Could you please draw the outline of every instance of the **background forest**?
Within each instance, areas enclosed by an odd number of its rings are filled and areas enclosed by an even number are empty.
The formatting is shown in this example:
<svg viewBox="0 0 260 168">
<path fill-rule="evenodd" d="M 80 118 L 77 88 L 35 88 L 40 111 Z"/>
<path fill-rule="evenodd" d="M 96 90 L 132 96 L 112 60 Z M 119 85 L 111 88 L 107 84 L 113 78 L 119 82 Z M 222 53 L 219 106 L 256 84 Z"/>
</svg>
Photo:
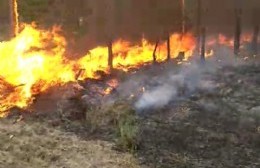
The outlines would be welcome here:
<svg viewBox="0 0 260 168">
<path fill-rule="evenodd" d="M 42 26 L 51 26 L 55 24 L 62 25 L 63 29 L 69 34 L 86 39 L 90 39 L 101 42 L 112 36 L 114 38 L 139 38 L 143 35 L 153 40 L 159 36 L 163 36 L 165 32 L 180 32 L 183 18 L 185 21 L 187 31 L 195 31 L 199 24 L 207 27 L 209 33 L 214 33 L 233 34 L 235 18 L 235 9 L 242 8 L 242 17 L 243 27 L 247 29 L 252 29 L 253 25 L 259 23 L 258 14 L 259 16 L 260 1 L 255 0 L 244 1 L 240 0 L 183 0 L 132 0 L 72 0 L 74 1 L 66 0 L 18 0 L 19 12 L 19 17 L 22 22 L 30 22 L 34 21 Z M 0 7 L 1 14 L 0 19 L 0 28 L 1 32 L 6 32 L 9 23 L 8 0 L 0 0 Z M 201 2 L 201 9 L 198 5 L 199 1 Z M 200 22 L 197 21 L 200 14 Z M 184 9 L 182 4 L 184 2 Z"/>
</svg>

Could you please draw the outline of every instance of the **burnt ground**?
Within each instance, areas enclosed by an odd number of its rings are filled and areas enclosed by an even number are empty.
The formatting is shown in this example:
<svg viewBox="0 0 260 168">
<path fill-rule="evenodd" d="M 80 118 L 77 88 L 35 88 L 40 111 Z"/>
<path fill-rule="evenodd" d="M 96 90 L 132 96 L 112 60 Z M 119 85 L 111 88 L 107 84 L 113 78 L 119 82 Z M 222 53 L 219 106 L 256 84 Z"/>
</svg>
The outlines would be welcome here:
<svg viewBox="0 0 260 168">
<path fill-rule="evenodd" d="M 145 119 L 143 124 L 142 145 L 142 149 L 138 156 L 143 159 L 143 164 L 148 163 L 149 167 L 210 167 L 214 168 L 231 167 L 246 167 L 255 168 L 260 166 L 260 102 L 260 80 L 259 76 L 260 72 L 260 68 L 258 64 L 252 64 L 236 67 L 238 68 L 224 68 L 217 72 L 213 79 L 219 86 L 213 91 L 196 93 L 187 100 L 180 102 L 176 105 L 173 104 Z"/>
<path fill-rule="evenodd" d="M 21 109 L 14 109 L 11 116 L 0 121 L 0 167 L 54 167 L 75 168 L 116 167 L 135 168 L 140 167 L 185 168 L 189 167 L 193 168 L 206 168 L 241 167 L 256 168 L 260 166 L 260 79 L 260 67 L 258 63 L 248 63 L 243 65 L 218 68 L 216 72 L 207 74 L 207 78 L 216 86 L 211 90 L 199 90 L 182 99 L 171 101 L 168 105 L 158 109 L 145 110 L 146 115 L 138 116 L 139 129 L 137 146 L 134 151 L 122 150 L 117 144 L 117 134 L 114 128 L 116 115 L 112 115 L 118 107 L 111 105 L 107 111 L 103 106 L 104 102 L 100 101 L 96 102 L 93 94 L 83 97 L 89 101 L 83 103 L 81 97 L 82 93 L 73 98 L 62 101 L 70 104 L 58 108 L 52 112 L 44 113 L 39 111 L 32 113 L 21 113 Z M 108 100 L 120 97 L 115 93 L 108 97 L 98 93 L 97 100 L 104 99 Z M 126 105 L 118 109 L 121 113 L 132 104 L 133 99 L 124 99 L 123 101 Z M 103 87 L 102 80 L 92 85 L 97 91 Z M 121 80 L 126 80 L 127 74 L 120 74 Z M 150 75 L 158 72 L 153 69 Z M 142 71 L 150 71 L 148 67 Z M 45 106 L 40 106 L 44 112 Z M 143 80 L 150 80 L 149 76 Z"/>
</svg>

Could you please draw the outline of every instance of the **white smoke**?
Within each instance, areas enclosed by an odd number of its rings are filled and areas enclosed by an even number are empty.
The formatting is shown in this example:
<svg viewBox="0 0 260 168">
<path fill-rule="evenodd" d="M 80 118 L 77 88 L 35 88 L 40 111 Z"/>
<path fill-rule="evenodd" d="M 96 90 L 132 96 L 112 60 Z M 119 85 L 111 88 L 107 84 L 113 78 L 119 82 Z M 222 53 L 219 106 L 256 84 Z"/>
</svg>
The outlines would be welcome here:
<svg viewBox="0 0 260 168">
<path fill-rule="evenodd" d="M 212 59 L 208 60 L 205 64 L 201 64 L 201 63 L 197 61 L 193 61 L 193 62 L 187 65 L 183 65 L 177 73 L 173 73 L 159 74 L 163 76 L 159 80 L 163 81 L 160 85 L 147 91 L 136 101 L 135 106 L 136 110 L 141 110 L 151 108 L 158 108 L 162 107 L 166 105 L 172 101 L 177 99 L 182 98 L 182 96 L 186 94 L 190 94 L 199 89 L 201 90 L 205 90 L 209 91 L 215 88 L 216 84 L 211 80 L 204 78 L 208 75 L 212 75 L 219 67 L 229 65 L 233 65 L 237 61 L 233 55 L 230 51 L 231 50 L 223 49 L 218 51 L 218 53 Z M 180 93 L 184 90 L 185 93 Z"/>
<path fill-rule="evenodd" d="M 147 107 L 152 107 L 159 108 L 164 106 L 167 105 L 172 98 L 176 97 L 178 92 L 177 91 L 174 87 L 168 84 L 167 84 L 160 86 L 149 92 L 145 92 L 137 102 L 136 101 L 135 107 L 138 109 L 143 109 Z"/>
<path fill-rule="evenodd" d="M 184 88 L 186 93 L 187 92 L 192 92 L 199 86 L 201 82 L 201 78 L 203 70 L 203 65 L 198 64 L 194 63 L 196 64 L 190 64 L 186 66 L 183 66 L 180 71 L 176 74 L 172 74 L 168 73 L 164 78 L 165 78 L 162 83 L 158 86 L 149 91 L 147 91 L 139 98 L 135 104 L 135 107 L 140 110 L 142 109 L 151 108 L 160 108 L 166 105 L 171 101 L 180 98 L 180 93 Z"/>
</svg>

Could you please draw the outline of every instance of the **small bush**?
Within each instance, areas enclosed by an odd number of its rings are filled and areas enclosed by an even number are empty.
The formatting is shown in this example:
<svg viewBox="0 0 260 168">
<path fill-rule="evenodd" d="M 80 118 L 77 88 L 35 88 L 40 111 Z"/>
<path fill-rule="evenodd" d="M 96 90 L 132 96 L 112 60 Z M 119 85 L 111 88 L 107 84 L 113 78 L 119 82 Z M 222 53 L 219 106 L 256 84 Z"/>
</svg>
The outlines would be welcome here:
<svg viewBox="0 0 260 168">
<path fill-rule="evenodd" d="M 117 145 L 124 150 L 128 150 L 133 151 L 137 149 L 138 145 L 138 136 L 140 132 L 139 121 L 135 111 L 130 105 L 122 101 L 118 101 L 113 104 L 108 106 L 104 106 L 98 109 L 94 108 L 88 111 L 86 117 L 87 115 L 87 120 L 90 125 L 92 129 L 92 131 L 95 131 L 99 129 L 105 129 L 107 132 L 109 128 L 110 130 L 116 133 Z"/>
<path fill-rule="evenodd" d="M 139 144 L 138 136 L 140 132 L 140 128 L 138 119 L 134 112 L 135 111 L 129 110 L 131 111 L 128 111 L 119 118 L 118 125 L 118 136 L 119 134 L 118 145 L 120 146 L 125 150 L 129 150 L 133 152 L 133 151 L 137 149 Z"/>
</svg>

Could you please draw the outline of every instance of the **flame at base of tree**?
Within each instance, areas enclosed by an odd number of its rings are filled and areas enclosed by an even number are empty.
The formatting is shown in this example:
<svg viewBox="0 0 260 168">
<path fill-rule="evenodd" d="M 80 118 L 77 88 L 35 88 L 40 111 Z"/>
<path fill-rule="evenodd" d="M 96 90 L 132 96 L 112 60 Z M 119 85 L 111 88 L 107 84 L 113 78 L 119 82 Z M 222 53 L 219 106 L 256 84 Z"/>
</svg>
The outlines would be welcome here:
<svg viewBox="0 0 260 168">
<path fill-rule="evenodd" d="M 143 38 L 140 45 L 131 45 L 131 43 L 127 41 L 121 40 L 117 40 L 113 45 L 113 57 L 114 55 L 113 64 L 113 68 L 127 71 L 131 68 L 135 68 L 145 64 L 153 62 L 153 57 L 152 57 L 155 45 L 155 44 L 150 43 L 144 38 Z M 98 47 L 90 50 L 89 54 L 83 57 L 77 62 L 80 66 L 86 70 L 86 76 L 84 77 L 91 78 L 96 78 L 95 73 L 98 70 L 107 71 L 108 68 L 107 63 L 107 47 Z M 191 57 L 195 48 L 195 39 L 191 34 L 187 34 L 183 37 L 179 34 L 171 34 L 171 55 L 173 59 L 178 55 L 180 51 L 186 52 L 186 56 L 183 60 L 188 60 L 189 57 Z M 157 58 L 157 62 L 162 62 L 167 60 L 167 47 L 166 42 L 158 45 L 158 51 L 156 54 Z"/>
</svg>

